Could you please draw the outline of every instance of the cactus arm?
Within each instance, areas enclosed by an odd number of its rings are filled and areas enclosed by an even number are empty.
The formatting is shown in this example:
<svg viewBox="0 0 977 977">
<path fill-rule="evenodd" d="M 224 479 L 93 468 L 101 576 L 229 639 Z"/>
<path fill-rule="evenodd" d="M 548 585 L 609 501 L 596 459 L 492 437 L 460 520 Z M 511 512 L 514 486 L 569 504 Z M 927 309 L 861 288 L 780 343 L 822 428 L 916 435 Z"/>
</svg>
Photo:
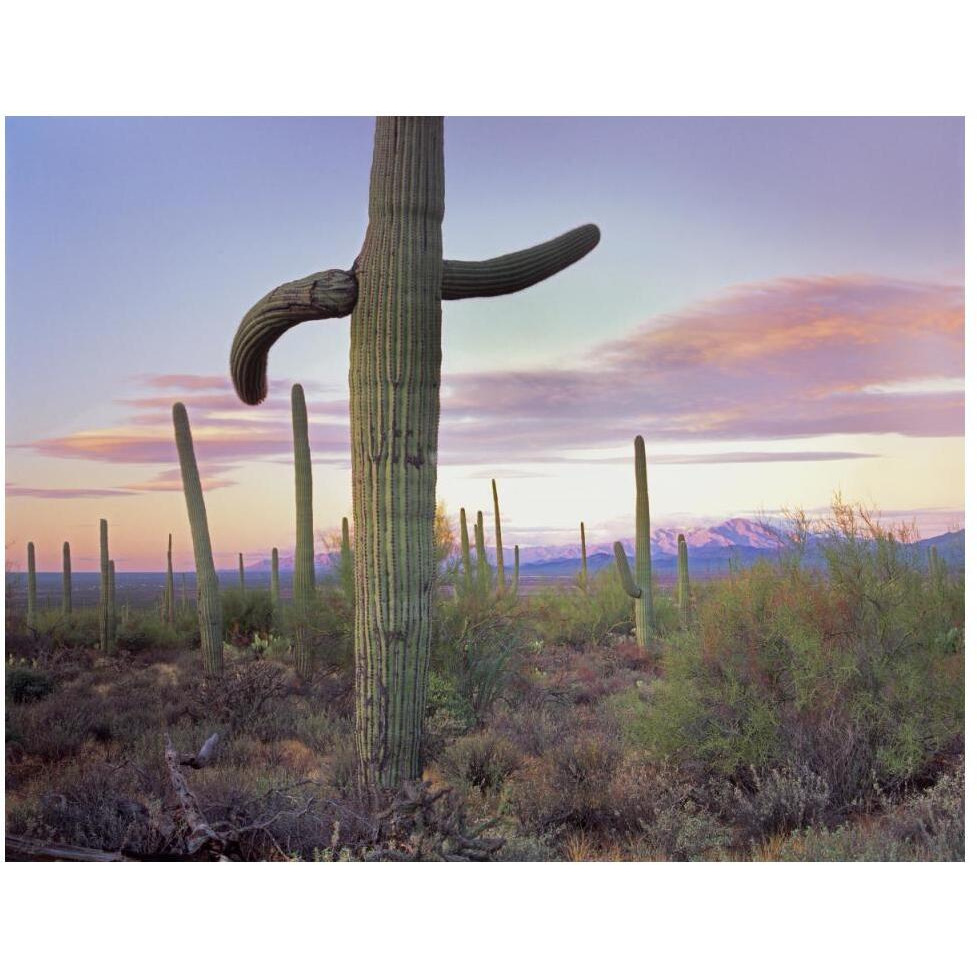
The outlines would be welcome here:
<svg viewBox="0 0 977 977">
<path fill-rule="evenodd" d="M 330 269 L 278 286 L 257 302 L 243 317 L 233 341 L 230 360 L 231 377 L 237 394 L 243 402 L 252 405 L 260 404 L 267 395 L 267 358 L 272 345 L 288 330 L 301 322 L 344 317 L 352 313 L 358 301 L 358 281 L 355 267 L 348 271 Z M 530 287 L 554 275 L 582 258 L 596 246 L 600 239 L 600 232 L 596 225 L 586 224 L 539 245 L 483 261 L 444 261 L 440 294 L 441 300 L 454 300 L 510 294 Z"/>
<path fill-rule="evenodd" d="M 633 578 L 628 560 L 621 543 L 616 541 L 614 544 L 614 553 L 617 567 L 621 583 L 623 588 L 628 595 L 635 600 L 640 600 L 642 592 L 636 585 Z"/>
<path fill-rule="evenodd" d="M 495 296 L 509 294 L 525 289 L 554 275 L 582 258 L 596 246 L 600 239 L 600 232 L 596 225 L 586 224 L 539 245 L 484 261 L 464 261 L 448 260 L 444 262 L 441 292 L 442 300 L 452 300 Z"/>
</svg>

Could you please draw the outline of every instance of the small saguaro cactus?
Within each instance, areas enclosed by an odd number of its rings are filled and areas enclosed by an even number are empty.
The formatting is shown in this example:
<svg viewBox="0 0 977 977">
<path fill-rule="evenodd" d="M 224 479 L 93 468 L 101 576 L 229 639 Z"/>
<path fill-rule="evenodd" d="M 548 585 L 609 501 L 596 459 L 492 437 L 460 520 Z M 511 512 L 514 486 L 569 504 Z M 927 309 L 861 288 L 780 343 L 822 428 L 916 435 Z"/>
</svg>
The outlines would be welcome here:
<svg viewBox="0 0 977 977">
<path fill-rule="evenodd" d="M 279 556 L 278 547 L 273 547 L 271 553 L 271 593 L 273 602 L 276 608 L 279 606 L 280 600 Z"/>
<path fill-rule="evenodd" d="M 340 574 L 340 581 L 343 592 L 351 603 L 354 599 L 354 560 L 351 542 L 349 521 L 347 517 L 343 517 L 341 527 Z"/>
<path fill-rule="evenodd" d="M 195 559 L 197 587 L 197 606 L 202 650 L 206 671 L 211 676 L 220 675 L 223 669 L 223 622 L 218 579 L 214 564 L 206 510 L 187 412 L 183 403 L 175 403 L 173 409 L 174 428 Z"/>
<path fill-rule="evenodd" d="M 245 570 L 244 566 L 243 553 L 239 553 L 239 586 L 242 593 L 246 590 L 245 581 Z"/>
<path fill-rule="evenodd" d="M 581 564 L 580 583 L 583 590 L 587 590 L 588 584 L 587 551 L 586 544 L 585 527 L 582 521 L 580 527 L 581 551 Z"/>
<path fill-rule="evenodd" d="M 599 229 L 588 224 L 541 246 L 482 262 L 443 260 L 441 228 L 444 210 L 443 120 L 438 117 L 381 117 L 376 124 L 369 196 L 369 221 L 363 246 L 350 271 L 329 270 L 277 287 L 244 315 L 231 349 L 231 375 L 239 395 L 247 404 L 259 403 L 267 392 L 266 369 L 269 348 L 288 329 L 302 321 L 352 315 L 349 371 L 356 584 L 355 644 L 357 749 L 361 787 L 394 787 L 421 774 L 420 746 L 431 649 L 433 601 L 437 571 L 435 548 L 436 472 L 440 402 L 441 301 L 508 294 L 544 280 L 587 254 L 599 242 Z"/>
<path fill-rule="evenodd" d="M 492 479 L 492 488 L 495 524 L 496 558 L 497 590 L 501 594 L 505 588 L 504 559 L 500 510 L 498 493 L 495 479 Z"/>
<path fill-rule="evenodd" d="M 188 602 L 186 582 L 186 573 L 181 573 L 181 610 L 186 611 L 188 607 Z"/>
<path fill-rule="evenodd" d="M 172 534 L 168 534 L 167 559 L 167 572 L 164 596 L 165 596 L 165 615 L 167 623 L 173 625 L 175 617 L 174 594 L 174 585 L 172 555 Z"/>
<path fill-rule="evenodd" d="M 71 616 L 72 612 L 72 580 L 70 546 L 66 540 L 63 544 L 63 585 L 62 612 L 65 617 Z"/>
<path fill-rule="evenodd" d="M 690 588 L 687 544 L 684 534 L 679 534 L 677 545 L 678 572 L 677 591 L 677 601 L 680 614 L 683 625 L 688 626 L 691 614 L 691 592 Z"/>
<path fill-rule="evenodd" d="M 622 584 L 625 590 L 635 601 L 635 633 L 638 646 L 647 649 L 651 647 L 653 624 L 653 610 L 650 542 L 650 519 L 645 448 L 644 439 L 639 435 L 634 440 L 636 489 L 635 548 L 635 571 L 633 579 L 629 569 L 626 576 L 627 561 L 620 543 L 615 543 L 615 554 Z"/>
<path fill-rule="evenodd" d="M 514 547 L 513 556 L 514 560 L 512 590 L 513 594 L 518 594 L 520 560 L 518 543 Z"/>
<path fill-rule="evenodd" d="M 27 547 L 28 586 L 27 595 L 27 616 L 26 621 L 27 627 L 32 629 L 36 626 L 37 618 L 37 587 L 36 576 L 35 547 L 33 542 L 28 542 Z"/>
<path fill-rule="evenodd" d="M 472 570 L 470 544 L 466 513 L 465 509 L 461 507 L 459 519 L 460 544 L 459 542 L 463 574 L 463 583 L 466 588 L 470 589 L 472 582 Z"/>
<path fill-rule="evenodd" d="M 116 647 L 117 631 L 116 581 L 116 569 L 114 560 L 109 560 L 108 612 L 108 620 L 109 640 L 108 647 L 114 651 Z"/>
<path fill-rule="evenodd" d="M 475 530 L 476 564 L 476 583 L 479 591 L 487 591 L 490 574 L 490 569 L 487 557 L 485 542 L 483 513 L 479 510 L 477 514 Z"/>
<path fill-rule="evenodd" d="M 301 678 L 308 678 L 312 672 L 311 634 L 309 628 L 315 597 L 315 582 L 311 456 L 308 433 L 308 419 L 304 391 L 300 384 L 294 384 L 291 394 L 293 430 L 296 513 L 296 539 L 293 574 L 293 605 L 295 617 L 295 650 L 296 670 Z"/>
<path fill-rule="evenodd" d="M 108 525 L 107 520 L 101 519 L 99 524 L 100 534 L 100 595 L 98 611 L 99 615 L 99 626 L 100 646 L 103 654 L 111 651 L 111 632 L 109 620 L 110 610 L 110 565 L 109 558 Z"/>
</svg>

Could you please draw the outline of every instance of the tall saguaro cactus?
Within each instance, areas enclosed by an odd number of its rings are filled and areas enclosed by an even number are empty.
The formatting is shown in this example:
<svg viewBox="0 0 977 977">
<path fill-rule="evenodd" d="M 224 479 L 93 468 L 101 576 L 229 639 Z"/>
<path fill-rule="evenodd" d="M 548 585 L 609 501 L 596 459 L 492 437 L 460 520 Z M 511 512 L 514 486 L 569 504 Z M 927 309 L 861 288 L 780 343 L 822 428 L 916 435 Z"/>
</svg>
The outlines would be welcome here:
<svg viewBox="0 0 977 977">
<path fill-rule="evenodd" d="M 340 574 L 340 581 L 343 592 L 351 603 L 354 599 L 355 589 L 355 576 L 353 552 L 351 542 L 349 521 L 347 517 L 343 517 L 341 527 Z"/>
<path fill-rule="evenodd" d="M 635 570 L 633 580 L 621 544 L 615 542 L 615 554 L 622 584 L 625 590 L 635 601 L 636 641 L 639 647 L 647 649 L 651 647 L 653 624 L 653 611 L 650 544 L 650 519 L 645 446 L 643 438 L 639 435 L 634 440 L 636 493 L 635 546 Z"/>
<path fill-rule="evenodd" d="M 349 377 L 356 576 L 356 723 L 360 781 L 365 788 L 392 787 L 420 775 L 420 740 L 430 656 L 432 602 L 437 569 L 434 542 L 441 355 L 441 301 L 507 294 L 537 283 L 585 256 L 600 240 L 597 228 L 588 224 L 545 244 L 484 262 L 443 260 L 441 228 L 444 208 L 443 121 L 434 117 L 385 117 L 377 119 L 369 197 L 369 221 L 362 249 L 350 271 L 325 271 L 276 288 L 245 315 L 231 347 L 231 376 L 243 401 L 256 404 L 265 397 L 267 354 L 272 344 L 289 328 L 302 321 L 352 315 Z"/>
<path fill-rule="evenodd" d="M 69 542 L 65 541 L 63 544 L 63 585 L 62 612 L 65 617 L 71 616 L 73 610 L 72 603 L 72 577 L 70 547 Z"/>
<path fill-rule="evenodd" d="M 504 559 L 499 498 L 495 479 L 492 479 L 492 486 L 495 526 L 496 558 L 497 589 L 500 594 L 505 590 Z"/>
<path fill-rule="evenodd" d="M 37 622 L 37 592 L 35 546 L 33 542 L 28 542 L 27 547 L 28 586 L 27 595 L 27 612 L 26 621 L 27 627 L 33 629 Z"/>
<path fill-rule="evenodd" d="M 223 624 L 218 579 L 214 564 L 206 510 L 187 412 L 182 402 L 173 405 L 173 421 L 194 552 L 197 586 L 197 607 L 203 657 L 207 673 L 212 676 L 220 675 L 223 669 Z"/>
<path fill-rule="evenodd" d="M 470 546 L 466 510 L 461 507 L 459 519 L 460 549 L 463 573 L 463 582 L 465 587 L 470 589 L 472 582 L 472 570 Z"/>
<path fill-rule="evenodd" d="M 513 575 L 512 590 L 513 594 L 518 594 L 520 564 L 519 547 L 517 543 L 513 550 L 514 560 Z"/>
<path fill-rule="evenodd" d="M 488 589 L 490 573 L 485 543 L 483 512 L 478 510 L 475 526 L 476 570 L 476 583 L 480 592 L 484 592 Z"/>
<path fill-rule="evenodd" d="M 580 581 L 582 589 L 586 591 L 588 587 L 587 549 L 586 547 L 585 524 L 581 521 L 580 526 L 581 552 L 581 570 Z"/>
<path fill-rule="evenodd" d="M 277 610 L 280 603 L 279 553 L 277 547 L 273 547 L 271 553 L 271 595 L 274 604 Z"/>
<path fill-rule="evenodd" d="M 306 678 L 312 674 L 312 656 L 309 626 L 315 595 L 315 583 L 311 455 L 308 434 L 308 419 L 304 391 L 300 384 L 294 384 L 291 391 L 294 453 L 296 514 L 296 539 L 293 575 L 293 605 L 295 617 L 295 644 L 296 670 L 301 677 Z"/>
<path fill-rule="evenodd" d="M 245 578 L 245 570 L 244 566 L 243 553 L 239 553 L 239 586 L 242 593 L 246 591 Z"/>
<path fill-rule="evenodd" d="M 683 625 L 688 626 L 691 614 L 691 597 L 688 562 L 688 552 L 686 540 L 684 534 L 678 534 L 678 586 L 677 590 L 679 611 Z"/>
<path fill-rule="evenodd" d="M 117 617 L 116 594 L 116 569 L 114 560 L 109 560 L 108 608 L 108 631 L 109 635 L 108 644 L 109 649 L 114 651 L 116 647 L 118 618 Z"/>
<path fill-rule="evenodd" d="M 168 534 L 167 559 L 167 574 L 164 594 L 165 596 L 165 611 L 167 623 L 173 625 L 175 618 L 175 600 L 172 555 L 172 534 Z"/>
<path fill-rule="evenodd" d="M 99 630 L 101 651 L 105 654 L 112 650 L 110 620 L 110 565 L 109 556 L 108 525 L 107 520 L 101 519 L 99 524 L 100 534 L 100 597 L 98 610 L 99 614 Z"/>
</svg>

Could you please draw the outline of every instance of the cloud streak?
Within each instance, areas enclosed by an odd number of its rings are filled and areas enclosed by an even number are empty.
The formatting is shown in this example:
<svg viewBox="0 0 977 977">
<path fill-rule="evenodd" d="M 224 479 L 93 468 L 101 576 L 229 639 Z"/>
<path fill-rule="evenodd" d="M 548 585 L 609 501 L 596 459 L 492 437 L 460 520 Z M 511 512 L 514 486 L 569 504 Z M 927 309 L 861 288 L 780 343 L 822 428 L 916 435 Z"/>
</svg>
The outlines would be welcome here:
<svg viewBox="0 0 977 977">
<path fill-rule="evenodd" d="M 443 377 L 440 463 L 457 465 L 573 463 L 613 463 L 616 459 L 577 459 L 572 452 L 626 446 L 639 431 L 650 443 L 792 439 L 843 434 L 962 435 L 963 426 L 963 290 L 957 286 L 858 276 L 783 279 L 736 288 L 680 313 L 655 317 L 624 339 L 594 346 L 579 366 L 473 372 Z M 148 394 L 120 401 L 132 412 L 124 426 L 37 440 L 24 446 L 48 457 L 168 466 L 153 478 L 111 490 L 8 488 L 8 494 L 170 491 L 180 488 L 169 410 L 175 398 L 184 400 L 190 413 L 197 456 L 211 488 L 232 484 L 233 467 L 252 461 L 288 461 L 293 453 L 287 380 L 273 382 L 271 398 L 258 409 L 241 406 L 226 377 L 170 374 L 140 377 Z M 345 398 L 309 399 L 311 445 L 316 463 L 348 465 L 349 433 Z M 652 453 L 657 464 L 736 464 L 833 461 L 872 457 L 855 452 L 813 451 Z"/>
</svg>

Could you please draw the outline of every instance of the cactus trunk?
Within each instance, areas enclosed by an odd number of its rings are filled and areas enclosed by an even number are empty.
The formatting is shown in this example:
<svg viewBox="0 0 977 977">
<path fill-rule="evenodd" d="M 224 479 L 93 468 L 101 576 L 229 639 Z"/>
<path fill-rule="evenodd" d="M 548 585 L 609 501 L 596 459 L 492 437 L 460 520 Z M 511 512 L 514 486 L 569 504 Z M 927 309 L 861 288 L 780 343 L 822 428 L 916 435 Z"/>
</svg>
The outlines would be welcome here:
<svg viewBox="0 0 977 977">
<path fill-rule="evenodd" d="M 72 615 L 72 585 L 71 566 L 70 545 L 66 540 L 63 545 L 63 590 L 62 611 L 65 617 Z"/>
<path fill-rule="evenodd" d="M 271 550 L 271 593 L 273 602 L 277 610 L 280 602 L 279 553 L 277 547 Z"/>
<path fill-rule="evenodd" d="M 485 545 L 483 512 L 478 511 L 475 527 L 476 569 L 476 583 L 480 592 L 487 591 L 490 572 Z"/>
<path fill-rule="evenodd" d="M 518 594 L 519 576 L 519 547 L 517 543 L 514 547 L 514 558 L 513 577 L 512 590 L 513 594 Z"/>
<path fill-rule="evenodd" d="M 472 582 L 472 570 L 470 546 L 466 512 L 464 508 L 461 508 L 459 520 L 460 532 L 460 550 L 463 573 L 463 582 L 466 589 L 470 589 Z"/>
<path fill-rule="evenodd" d="M 495 524 L 496 556 L 497 590 L 500 594 L 505 590 L 504 558 L 499 498 L 495 479 L 492 479 L 492 488 Z"/>
<path fill-rule="evenodd" d="M 625 590 L 635 601 L 635 633 L 638 646 L 648 650 L 651 646 L 653 627 L 653 611 L 650 538 L 650 520 L 645 447 L 643 438 L 639 435 L 634 440 L 636 493 L 635 544 L 635 569 L 632 577 L 623 548 L 620 543 L 615 543 L 615 554 L 622 585 Z"/>
<path fill-rule="evenodd" d="M 296 539 L 293 575 L 293 603 L 296 670 L 301 678 L 308 678 L 313 670 L 310 623 L 315 594 L 315 578 L 313 536 L 313 512 L 311 456 L 308 433 L 308 419 L 304 391 L 300 383 L 292 386 L 292 412 L 295 478 L 296 520 Z"/>
<path fill-rule="evenodd" d="M 108 619 L 109 647 L 113 652 L 116 648 L 117 626 L 116 587 L 116 573 L 114 560 L 109 560 L 108 606 Z"/>
<path fill-rule="evenodd" d="M 402 117 L 377 119 L 369 200 L 369 224 L 358 262 L 359 291 L 351 323 L 350 397 L 357 599 L 355 638 L 358 751 L 361 783 L 368 788 L 394 786 L 420 775 L 420 742 L 431 647 L 431 614 L 436 568 L 434 536 L 441 359 L 442 224 L 444 201 L 443 119 Z"/>
<path fill-rule="evenodd" d="M 580 527 L 581 551 L 581 575 L 580 579 L 582 588 L 586 590 L 588 586 L 587 551 L 586 545 L 585 527 L 582 521 Z"/>
<path fill-rule="evenodd" d="M 245 578 L 245 572 L 243 554 L 239 552 L 239 586 L 242 593 L 246 591 Z"/>
<path fill-rule="evenodd" d="M 173 575 L 172 552 L 172 534 L 168 534 L 167 561 L 167 573 L 165 589 L 165 610 L 166 620 L 170 625 L 174 624 L 175 614 L 174 581 Z"/>
<path fill-rule="evenodd" d="M 684 534 L 679 534 L 678 539 L 678 604 L 681 620 L 684 626 L 689 626 L 691 612 L 691 597 L 688 562 L 688 551 Z"/>
<path fill-rule="evenodd" d="M 27 627 L 32 629 L 36 627 L 37 613 L 37 595 L 36 572 L 35 547 L 33 542 L 28 542 L 27 551 L 28 584 L 27 595 Z"/>
<path fill-rule="evenodd" d="M 186 407 L 181 403 L 175 403 L 173 409 L 174 430 L 192 538 L 196 568 L 197 590 L 197 606 L 203 656 L 207 673 L 212 676 L 221 674 L 223 667 L 223 624 L 218 579 L 214 565 L 206 510 Z"/>
<path fill-rule="evenodd" d="M 348 518 L 343 517 L 342 521 L 341 536 L 340 569 L 340 579 L 341 587 L 347 599 L 352 603 L 355 599 L 355 580 L 353 552 L 351 543 L 349 522 Z"/>
<path fill-rule="evenodd" d="M 107 520 L 101 519 L 99 524 L 100 532 L 100 595 L 98 611 L 99 623 L 100 648 L 104 654 L 111 651 L 109 619 L 109 610 L 110 570 Z"/>
</svg>

